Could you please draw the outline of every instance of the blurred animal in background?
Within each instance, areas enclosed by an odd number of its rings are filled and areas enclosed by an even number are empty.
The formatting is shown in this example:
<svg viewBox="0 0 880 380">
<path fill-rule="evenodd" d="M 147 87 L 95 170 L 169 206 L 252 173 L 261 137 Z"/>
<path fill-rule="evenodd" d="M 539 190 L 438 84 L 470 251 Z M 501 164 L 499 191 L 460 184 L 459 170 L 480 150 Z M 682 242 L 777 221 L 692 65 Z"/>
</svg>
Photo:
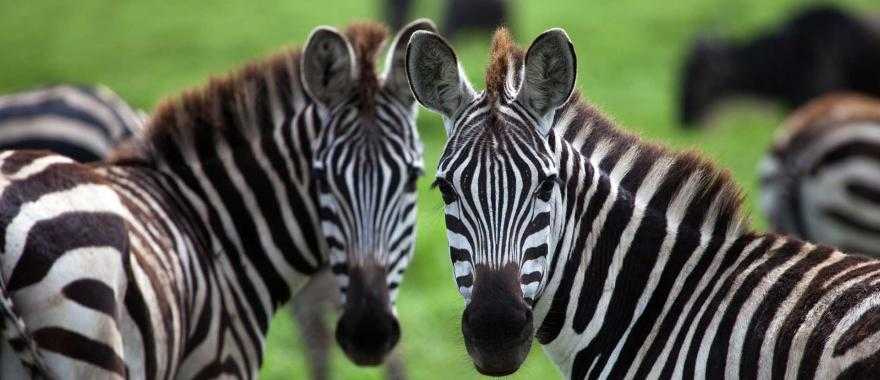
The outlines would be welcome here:
<svg viewBox="0 0 880 380">
<path fill-rule="evenodd" d="M 504 25 L 508 22 L 510 0 L 447 0 L 442 30 L 446 38 L 453 39 L 463 30 L 474 29 L 484 31 L 488 33 L 493 31 L 498 27 Z"/>
<path fill-rule="evenodd" d="M 0 96 L 0 150 L 19 149 L 49 150 L 69 157 L 80 162 L 89 162 L 101 160 L 120 142 L 141 129 L 145 122 L 145 114 L 132 108 L 115 93 L 105 86 L 93 86 L 64 84 Z"/>
<path fill-rule="evenodd" d="M 835 246 L 854 252 L 880 257 L 880 99 L 856 95 L 835 94 L 822 97 L 797 110 L 784 124 L 773 145 L 761 164 L 761 204 L 772 228 L 776 231 Z"/>
<path fill-rule="evenodd" d="M 48 150 L 84 163 L 104 160 L 112 149 L 129 137 L 141 130 L 146 121 L 146 114 L 142 111 L 134 109 L 112 90 L 102 85 L 85 85 L 63 84 L 0 96 L 0 150 Z M 339 294 L 329 270 L 324 270 L 313 279 L 292 301 L 293 314 L 303 340 L 303 347 L 306 352 L 312 380 L 329 379 L 330 363 L 330 349 L 333 345 L 332 330 L 328 326 L 328 316 L 339 307 Z M 389 379 L 406 379 L 404 362 L 400 354 L 395 350 L 386 362 L 386 371 Z"/>
<path fill-rule="evenodd" d="M 461 30 L 474 29 L 490 32 L 507 23 L 509 19 L 510 0 L 446 0 L 444 10 L 444 19 L 441 31 L 447 39 L 454 39 Z M 386 5 L 386 17 L 390 25 L 396 29 L 402 27 L 408 16 L 413 0 L 387 0 Z"/>
<path fill-rule="evenodd" d="M 385 12 L 387 21 L 390 27 L 397 30 L 404 26 L 405 22 L 409 19 L 410 10 L 413 0 L 387 0 L 385 3 Z"/>
<path fill-rule="evenodd" d="M 716 105 L 735 97 L 759 97 L 779 102 L 786 107 L 795 108 L 814 98 L 833 91 L 851 91 L 880 95 L 880 32 L 868 19 L 861 19 L 834 7 L 822 6 L 802 11 L 778 28 L 746 42 L 712 38 L 699 38 L 688 53 L 683 66 L 680 96 L 680 116 L 683 127 L 695 127 L 700 125 Z"/>
</svg>

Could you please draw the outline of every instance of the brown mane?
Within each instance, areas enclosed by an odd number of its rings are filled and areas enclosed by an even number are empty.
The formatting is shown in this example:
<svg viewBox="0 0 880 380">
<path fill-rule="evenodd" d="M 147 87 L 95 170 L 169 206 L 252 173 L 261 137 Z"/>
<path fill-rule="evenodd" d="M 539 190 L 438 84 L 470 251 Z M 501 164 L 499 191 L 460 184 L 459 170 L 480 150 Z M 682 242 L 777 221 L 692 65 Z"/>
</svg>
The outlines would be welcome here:
<svg viewBox="0 0 880 380">
<path fill-rule="evenodd" d="M 362 111 L 371 112 L 375 109 L 375 95 L 379 88 L 379 81 L 377 76 L 376 63 L 379 53 L 389 34 L 388 30 L 384 25 L 373 22 L 356 22 L 348 26 L 344 33 L 354 51 L 359 74 L 357 90 L 361 101 Z"/>
<path fill-rule="evenodd" d="M 665 177 L 677 181 L 676 186 L 680 189 L 691 177 L 696 176 L 702 179 L 692 194 L 694 198 L 692 202 L 704 202 L 708 205 L 713 200 L 717 199 L 717 211 L 719 220 L 728 220 L 732 224 L 737 223 L 741 228 L 749 229 L 742 207 L 744 200 L 744 194 L 728 170 L 720 168 L 698 151 L 693 150 L 677 151 L 645 140 L 620 128 L 596 107 L 583 99 L 579 91 L 575 90 L 568 102 L 556 112 L 553 130 L 564 139 L 580 147 L 581 153 L 588 156 L 599 143 L 612 143 L 612 149 L 605 156 L 613 156 L 621 154 L 633 147 L 638 149 L 638 160 L 653 163 L 664 158 L 673 164 Z M 634 192 L 638 189 L 628 189 Z"/>
<path fill-rule="evenodd" d="M 505 84 L 509 74 L 514 74 L 508 72 L 511 68 L 518 70 L 521 66 L 524 60 L 524 53 L 522 49 L 517 46 L 512 36 L 507 28 L 501 27 L 495 33 L 492 40 L 489 61 L 485 74 L 486 90 L 489 97 L 494 99 L 505 92 Z"/>
<path fill-rule="evenodd" d="M 173 152 L 182 147 L 193 149 L 197 141 L 216 137 L 220 135 L 247 136 L 274 128 L 270 107 L 274 102 L 280 103 L 286 113 L 296 112 L 295 105 L 303 107 L 312 101 L 304 94 L 300 74 L 301 49 L 297 48 L 283 51 L 246 64 L 242 68 L 223 75 L 211 77 L 206 84 L 185 91 L 180 95 L 168 97 L 157 106 L 146 125 L 143 136 L 126 142 L 112 153 L 109 161 L 115 163 L 146 164 L 161 156 L 165 160 L 170 160 L 161 152 Z M 372 109 L 379 84 L 375 68 L 376 57 L 388 33 L 382 24 L 362 22 L 352 24 L 343 32 L 352 46 L 360 73 L 357 89 L 363 100 L 361 106 Z"/>
<path fill-rule="evenodd" d="M 784 130 L 792 133 L 816 124 L 831 124 L 855 120 L 880 120 L 880 100 L 856 93 L 836 93 L 821 97 L 808 103 L 794 112 L 783 124 Z"/>
</svg>

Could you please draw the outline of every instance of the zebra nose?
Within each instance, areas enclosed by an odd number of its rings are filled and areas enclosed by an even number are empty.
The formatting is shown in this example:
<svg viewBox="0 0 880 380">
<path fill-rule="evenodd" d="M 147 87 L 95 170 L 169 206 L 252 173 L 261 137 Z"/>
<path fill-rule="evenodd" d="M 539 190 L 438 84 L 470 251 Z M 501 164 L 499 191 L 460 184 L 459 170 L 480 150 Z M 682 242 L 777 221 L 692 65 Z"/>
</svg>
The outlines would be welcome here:
<svg viewBox="0 0 880 380">
<path fill-rule="evenodd" d="M 400 327 L 397 318 L 392 314 L 388 290 L 385 281 L 385 270 L 382 266 L 373 265 L 371 266 L 353 266 L 349 268 L 349 283 L 344 310 L 337 324 L 336 337 L 340 346 L 346 354 L 355 364 L 363 366 L 371 366 L 381 364 L 387 355 L 396 345 L 400 337 Z"/>
<path fill-rule="evenodd" d="M 476 368 L 482 374 L 492 376 L 504 376 L 515 372 L 526 358 L 531 347 L 532 331 L 532 312 L 521 299 L 504 301 L 497 298 L 483 300 L 473 299 L 466 308 L 462 316 L 462 330 L 466 348 L 473 361 Z"/>
<path fill-rule="evenodd" d="M 354 311 L 346 310 L 341 317 L 337 325 L 336 336 L 339 345 L 350 359 L 356 364 L 362 366 L 373 366 L 381 364 L 387 355 L 396 345 L 400 338 L 400 326 L 396 317 L 386 310 L 368 310 Z"/>
</svg>

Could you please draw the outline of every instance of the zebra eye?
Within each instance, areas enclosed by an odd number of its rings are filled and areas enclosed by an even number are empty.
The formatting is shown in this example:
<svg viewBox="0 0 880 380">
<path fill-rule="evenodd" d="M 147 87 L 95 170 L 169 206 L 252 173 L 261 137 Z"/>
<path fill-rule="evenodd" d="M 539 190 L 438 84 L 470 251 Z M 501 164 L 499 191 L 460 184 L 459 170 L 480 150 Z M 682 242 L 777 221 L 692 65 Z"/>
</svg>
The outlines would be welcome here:
<svg viewBox="0 0 880 380">
<path fill-rule="evenodd" d="M 325 176 L 325 172 L 323 168 L 313 168 L 312 171 L 312 178 L 316 186 L 317 184 L 318 188 L 320 188 L 324 186 Z"/>
<path fill-rule="evenodd" d="M 443 178 L 438 177 L 434 182 L 431 187 L 439 189 L 443 198 L 444 203 L 448 205 L 456 201 L 457 199 L 457 195 L 454 189 L 448 181 Z"/>
</svg>

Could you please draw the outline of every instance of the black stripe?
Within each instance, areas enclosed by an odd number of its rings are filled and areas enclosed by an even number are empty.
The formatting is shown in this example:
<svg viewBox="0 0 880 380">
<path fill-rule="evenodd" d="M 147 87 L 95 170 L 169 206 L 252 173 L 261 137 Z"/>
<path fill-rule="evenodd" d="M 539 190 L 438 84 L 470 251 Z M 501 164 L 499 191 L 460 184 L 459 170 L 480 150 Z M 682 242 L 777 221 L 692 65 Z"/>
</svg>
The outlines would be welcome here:
<svg viewBox="0 0 880 380">
<path fill-rule="evenodd" d="M 90 364 L 115 373 L 122 377 L 126 376 L 125 365 L 123 361 L 112 348 L 101 342 L 75 332 L 56 327 L 44 327 L 33 332 L 33 338 L 41 349 L 58 353 L 73 359 L 85 362 Z"/>
<path fill-rule="evenodd" d="M 826 208 L 821 210 L 824 215 L 835 222 L 846 227 L 853 229 L 865 234 L 875 236 L 880 234 L 880 225 L 875 225 L 869 222 L 865 221 L 854 215 L 847 214 L 837 209 Z"/>
<path fill-rule="evenodd" d="M 580 267 L 583 254 L 574 254 L 566 262 L 557 290 L 553 295 L 551 305 L 546 317 L 536 332 L 536 337 L 541 344 L 546 344 L 554 340 L 560 334 L 565 322 L 567 310 L 575 277 Z M 588 236 L 592 234 L 590 229 L 594 220 L 597 216 L 610 192 L 610 187 L 608 181 L 598 181 L 595 193 L 588 201 L 587 210 L 581 219 L 582 233 L 576 234 L 577 239 L 572 252 L 583 252 Z"/>
<path fill-rule="evenodd" d="M 818 172 L 830 166 L 852 159 L 869 159 L 875 161 L 880 161 L 880 145 L 865 141 L 853 141 L 833 147 L 835 148 L 827 152 L 820 158 L 816 160 L 816 164 L 809 169 L 809 174 L 814 177 Z"/>
<path fill-rule="evenodd" d="M 880 189 L 856 179 L 855 181 L 846 183 L 845 187 L 847 192 L 854 197 L 861 200 L 866 201 L 875 205 L 880 205 Z"/>
<path fill-rule="evenodd" d="M 756 287 L 766 280 L 769 272 L 797 257 L 803 243 L 796 241 L 788 241 L 779 248 L 773 251 L 766 261 L 750 272 L 738 288 L 728 303 L 719 324 L 709 351 L 707 367 L 707 378 L 723 378 L 727 361 L 730 338 L 739 313 L 745 302 L 753 293 Z M 692 370 L 685 373 L 694 373 Z"/>
<path fill-rule="evenodd" d="M 96 247 L 111 247 L 127 257 L 128 239 L 124 221 L 117 215 L 105 213 L 68 212 L 53 218 L 39 221 L 30 230 L 21 256 L 10 275 L 6 288 L 10 293 L 41 281 L 47 275 L 57 259 L 66 253 L 77 248 Z"/>
<path fill-rule="evenodd" d="M 110 130 L 106 126 L 104 122 L 96 117 L 86 109 L 76 108 L 67 102 L 62 98 L 51 98 L 41 101 L 27 104 L 4 107 L 0 108 L 0 124 L 19 122 L 15 119 L 30 119 L 40 117 L 54 116 L 63 119 L 74 120 L 90 126 L 99 131 L 104 136 L 111 136 Z"/>
<path fill-rule="evenodd" d="M 117 315 L 117 307 L 114 290 L 102 282 L 94 279 L 79 279 L 68 284 L 62 289 L 62 293 L 69 299 L 81 305 L 105 314 L 112 318 L 116 319 Z"/>
<path fill-rule="evenodd" d="M 800 260 L 776 279 L 774 284 L 766 293 L 759 306 L 755 310 L 748 325 L 740 359 L 739 377 L 745 379 L 758 377 L 758 365 L 761 354 L 766 351 L 763 345 L 767 330 L 778 310 L 794 288 L 804 276 L 808 272 L 827 259 L 834 250 L 827 247 L 820 247 L 800 256 Z M 774 330 L 769 334 L 776 334 Z"/>
</svg>

